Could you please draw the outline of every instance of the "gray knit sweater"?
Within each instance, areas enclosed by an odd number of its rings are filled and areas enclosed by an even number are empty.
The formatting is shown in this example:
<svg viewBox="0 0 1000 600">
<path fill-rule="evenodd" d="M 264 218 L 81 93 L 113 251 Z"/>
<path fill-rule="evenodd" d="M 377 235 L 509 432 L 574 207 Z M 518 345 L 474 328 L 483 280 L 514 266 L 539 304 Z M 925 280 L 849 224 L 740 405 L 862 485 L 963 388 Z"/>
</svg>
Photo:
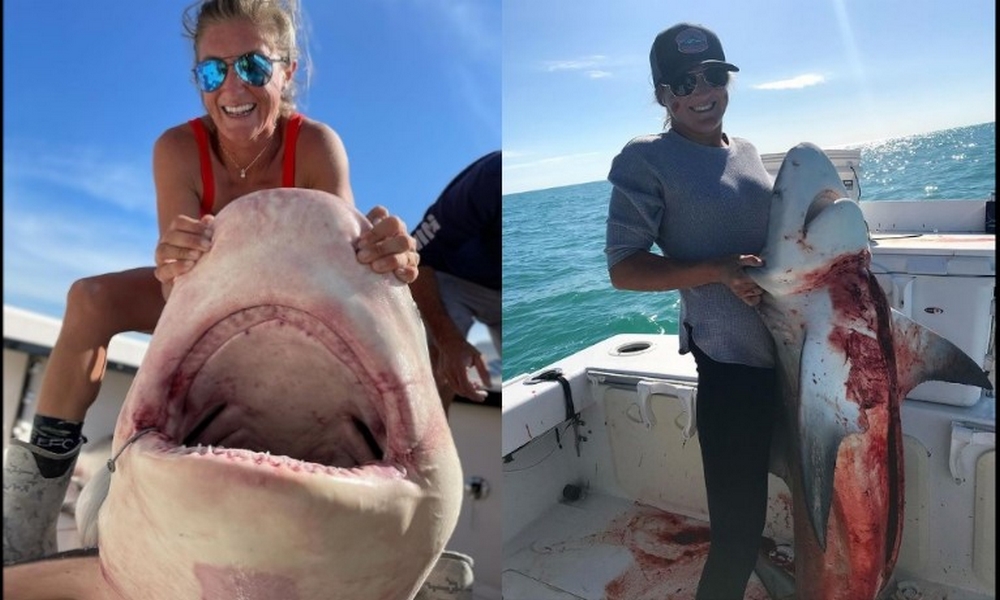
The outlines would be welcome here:
<svg viewBox="0 0 1000 600">
<path fill-rule="evenodd" d="M 682 260 L 700 260 L 731 254 L 759 254 L 765 241 L 773 182 L 754 146 L 742 138 L 729 138 L 730 145 L 724 148 L 699 145 L 669 129 L 661 134 L 638 137 L 630 141 L 613 161 L 608 178 L 613 185 L 607 222 L 606 251 L 608 268 L 637 251 L 649 251 L 655 243 L 665 256 Z M 715 361 L 770 368 L 774 363 L 772 338 L 754 309 L 740 300 L 723 284 L 708 284 L 681 290 L 681 322 L 689 327 L 695 343 Z M 689 349 L 688 337 L 683 325 L 680 334 L 680 351 L 685 354 Z"/>
</svg>

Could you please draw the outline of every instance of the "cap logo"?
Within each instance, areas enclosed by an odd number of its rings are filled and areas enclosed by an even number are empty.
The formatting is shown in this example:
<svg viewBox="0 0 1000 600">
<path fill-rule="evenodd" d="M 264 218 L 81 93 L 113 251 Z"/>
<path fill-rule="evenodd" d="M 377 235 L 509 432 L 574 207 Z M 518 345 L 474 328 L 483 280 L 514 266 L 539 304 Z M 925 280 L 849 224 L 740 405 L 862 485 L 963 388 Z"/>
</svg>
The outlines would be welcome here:
<svg viewBox="0 0 1000 600">
<path fill-rule="evenodd" d="M 682 31 L 676 36 L 675 40 L 677 44 L 678 51 L 683 54 L 695 54 L 703 52 L 708 49 L 708 38 L 702 30 L 689 28 Z"/>
</svg>

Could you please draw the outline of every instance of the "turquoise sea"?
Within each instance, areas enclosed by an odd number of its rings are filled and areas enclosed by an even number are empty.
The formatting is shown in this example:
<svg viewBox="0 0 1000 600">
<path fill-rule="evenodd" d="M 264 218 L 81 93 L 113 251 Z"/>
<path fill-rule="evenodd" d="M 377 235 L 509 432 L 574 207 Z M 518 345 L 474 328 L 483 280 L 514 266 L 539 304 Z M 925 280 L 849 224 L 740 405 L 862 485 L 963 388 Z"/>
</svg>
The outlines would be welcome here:
<svg viewBox="0 0 1000 600">
<path fill-rule="evenodd" d="M 617 333 L 677 333 L 678 293 L 642 293 L 613 290 L 608 279 L 603 249 L 610 185 L 606 180 L 503 196 L 503 380 L 533 371 Z M 861 144 L 860 201 L 939 199 L 987 199 L 995 188 L 995 122 Z"/>
</svg>

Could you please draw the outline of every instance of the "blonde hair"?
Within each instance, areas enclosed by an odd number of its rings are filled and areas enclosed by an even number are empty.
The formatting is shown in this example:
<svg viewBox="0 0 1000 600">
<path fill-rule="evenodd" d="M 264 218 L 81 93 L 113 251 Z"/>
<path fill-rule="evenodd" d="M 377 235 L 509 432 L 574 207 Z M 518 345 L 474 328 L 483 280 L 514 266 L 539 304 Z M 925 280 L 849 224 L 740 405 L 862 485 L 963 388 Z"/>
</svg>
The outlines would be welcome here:
<svg viewBox="0 0 1000 600">
<path fill-rule="evenodd" d="M 298 72 L 303 72 L 307 86 L 311 69 L 308 54 L 300 50 L 298 37 L 303 24 L 303 17 L 297 0 L 199 0 L 185 9 L 182 19 L 186 37 L 192 40 L 195 52 L 205 30 L 211 25 L 238 19 L 249 20 L 268 37 L 281 57 L 292 63 L 299 62 Z M 282 93 L 280 111 L 286 116 L 296 111 L 297 86 L 293 77 Z"/>
</svg>

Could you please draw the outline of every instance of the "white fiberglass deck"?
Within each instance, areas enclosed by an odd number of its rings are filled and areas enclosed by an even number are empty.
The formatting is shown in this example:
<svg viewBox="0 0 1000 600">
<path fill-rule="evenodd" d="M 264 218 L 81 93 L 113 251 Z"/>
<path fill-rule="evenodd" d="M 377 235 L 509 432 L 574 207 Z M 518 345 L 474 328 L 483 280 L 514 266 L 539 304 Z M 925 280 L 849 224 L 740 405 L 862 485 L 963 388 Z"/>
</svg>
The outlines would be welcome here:
<svg viewBox="0 0 1000 600">
<path fill-rule="evenodd" d="M 576 500 L 555 503 L 519 535 L 506 544 L 503 577 L 504 600 L 661 600 L 665 598 L 693 598 L 708 549 L 708 523 L 685 517 L 609 495 L 591 494 Z M 752 574 L 745 599 L 750 600 L 767 600 L 769 596 L 757 576 Z"/>
<path fill-rule="evenodd" d="M 504 384 L 505 491 L 504 598 L 510 600 L 692 598 L 707 550 L 707 526 L 697 436 L 687 437 L 686 426 L 692 407 L 680 400 L 695 382 L 693 361 L 676 353 L 677 336 L 630 334 L 611 337 L 549 366 L 567 378 L 575 410 L 580 411 L 579 431 L 566 417 L 562 386 L 553 381 L 532 384 L 527 376 Z M 993 597 L 993 584 L 995 476 L 990 474 L 996 457 L 991 444 L 996 405 L 991 396 L 984 395 L 971 407 L 916 401 L 905 401 L 902 413 L 906 459 L 906 522 L 893 600 L 986 600 Z M 792 536 L 788 491 L 774 476 L 764 535 L 780 542 L 785 553 Z M 755 575 L 746 598 L 767 598 Z M 566 500 L 566 484 L 584 491 L 579 500 Z M 644 420 L 641 389 L 647 389 L 649 424 Z M 665 376 L 673 382 L 665 388 L 657 387 Z"/>
<path fill-rule="evenodd" d="M 504 600 L 692 600 L 708 550 L 708 524 L 613 496 L 593 494 L 574 502 L 558 502 L 506 544 L 502 579 Z M 904 576 L 895 582 L 895 590 L 887 597 L 892 600 L 995 600 L 996 596 L 979 594 Z M 752 574 L 743 600 L 766 600 L 770 598 L 757 574 Z M 779 560 L 786 548 L 779 548 Z"/>
</svg>

